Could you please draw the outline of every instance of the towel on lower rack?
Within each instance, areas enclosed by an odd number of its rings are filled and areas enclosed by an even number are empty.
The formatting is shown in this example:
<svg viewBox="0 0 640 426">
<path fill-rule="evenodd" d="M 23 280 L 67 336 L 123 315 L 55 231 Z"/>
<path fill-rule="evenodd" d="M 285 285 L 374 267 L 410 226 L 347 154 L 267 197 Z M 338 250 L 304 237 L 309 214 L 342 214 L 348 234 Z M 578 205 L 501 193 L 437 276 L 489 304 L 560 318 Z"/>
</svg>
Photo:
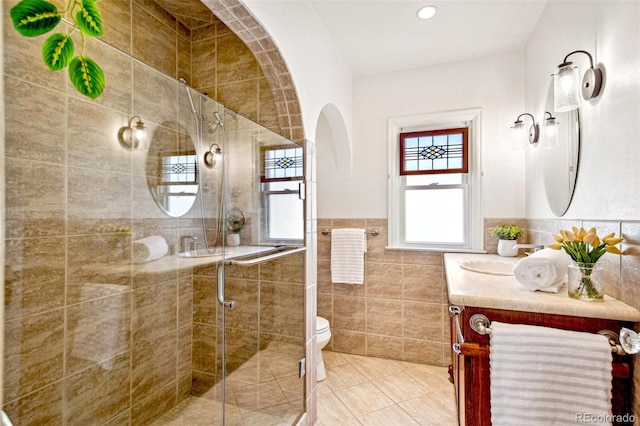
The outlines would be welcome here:
<svg viewBox="0 0 640 426">
<path fill-rule="evenodd" d="M 490 385 L 491 417 L 493 426 L 524 424 L 531 426 L 570 425 L 587 422 L 591 424 L 610 424 L 611 419 L 612 375 L 612 361 L 611 348 L 607 338 L 599 334 L 563 330 L 536 326 L 500 323 L 495 321 L 491 323 L 490 346 Z"/>
<path fill-rule="evenodd" d="M 517 263 L 513 270 L 515 279 L 524 286 L 533 292 L 537 290 L 556 293 L 566 280 L 567 269 L 571 259 L 569 255 L 562 250 L 557 250 L 546 248 L 522 259 Z"/>
<path fill-rule="evenodd" d="M 346 228 L 344 229 L 333 229 L 331 235 L 331 273 L 332 283 L 357 284 L 364 284 L 364 255 L 366 252 L 366 234 L 364 229 L 354 229 Z"/>
</svg>

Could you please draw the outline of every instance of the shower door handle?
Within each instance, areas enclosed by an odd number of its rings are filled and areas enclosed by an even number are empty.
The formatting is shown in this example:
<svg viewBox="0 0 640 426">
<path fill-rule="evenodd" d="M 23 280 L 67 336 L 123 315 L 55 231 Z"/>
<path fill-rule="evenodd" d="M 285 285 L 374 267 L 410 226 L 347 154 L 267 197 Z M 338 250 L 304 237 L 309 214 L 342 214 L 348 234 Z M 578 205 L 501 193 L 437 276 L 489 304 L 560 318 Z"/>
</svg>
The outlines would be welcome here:
<svg viewBox="0 0 640 426">
<path fill-rule="evenodd" d="M 219 263 L 217 270 L 217 297 L 219 304 L 223 306 L 231 309 L 235 307 L 236 302 L 232 300 L 225 300 L 224 291 L 225 280 L 224 265 L 223 263 Z"/>
</svg>

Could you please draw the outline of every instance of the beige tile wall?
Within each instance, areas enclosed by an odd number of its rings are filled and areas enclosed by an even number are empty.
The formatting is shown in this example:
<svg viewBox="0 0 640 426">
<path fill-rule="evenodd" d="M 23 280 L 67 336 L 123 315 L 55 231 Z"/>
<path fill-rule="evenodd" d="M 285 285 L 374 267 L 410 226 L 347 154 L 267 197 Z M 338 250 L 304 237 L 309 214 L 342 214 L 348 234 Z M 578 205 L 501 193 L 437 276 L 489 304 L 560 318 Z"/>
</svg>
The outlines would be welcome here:
<svg viewBox="0 0 640 426">
<path fill-rule="evenodd" d="M 159 129 L 179 139 L 178 126 L 189 128 L 193 120 L 179 84 L 142 63 L 149 64 L 169 77 L 191 76 L 191 31 L 150 0 L 105 0 L 100 3 L 106 30 L 103 40 L 120 50 L 138 58 L 141 63 L 98 41 L 87 40 L 87 54 L 102 66 L 108 83 L 104 94 L 94 102 L 76 93 L 68 84 L 65 72 L 50 73 L 40 61 L 41 38 L 21 38 L 12 28 L 7 12 L 18 0 L 4 4 L 4 77 L 6 107 L 6 259 L 5 288 L 5 409 L 17 424 L 146 424 L 185 397 L 191 392 L 193 309 L 194 300 L 191 272 L 170 268 L 159 274 L 131 264 L 131 241 L 149 235 L 162 235 L 173 248 L 179 236 L 199 228 L 198 214 L 175 220 L 159 212 L 148 192 L 145 173 L 145 153 L 126 151 L 117 143 L 116 132 L 133 114 L 142 117 L 150 134 Z M 257 69 L 253 77 L 232 80 L 230 84 L 251 80 L 256 89 L 244 95 L 244 105 L 255 105 L 247 113 L 274 126 L 265 82 Z M 277 294 L 285 283 L 266 277 L 263 298 Z M 281 318 L 268 325 L 277 336 L 285 335 Z M 233 55 L 227 51 L 227 66 L 233 68 Z M 215 84 L 224 86 L 224 74 Z M 239 45 L 226 43 L 233 50 Z"/>
<path fill-rule="evenodd" d="M 318 219 L 318 259 L 317 310 L 319 315 L 329 319 L 333 336 L 326 349 L 334 351 L 389 358 L 442 366 L 450 364 L 449 333 L 446 289 L 441 253 L 400 250 L 386 250 L 387 240 L 387 223 L 385 219 Z M 365 285 L 332 284 L 330 272 L 330 236 L 322 235 L 321 231 L 345 227 L 364 228 L 370 231 L 376 229 L 381 233 L 377 236 L 367 235 L 367 253 L 365 257 Z"/>
<path fill-rule="evenodd" d="M 202 93 L 206 93 L 229 108 L 277 133 L 282 134 L 278 119 L 278 115 L 273 95 L 261 68 L 253 54 L 241 39 L 237 36 L 216 17 L 212 16 L 212 23 L 193 29 L 191 46 L 192 58 L 192 86 Z"/>
</svg>

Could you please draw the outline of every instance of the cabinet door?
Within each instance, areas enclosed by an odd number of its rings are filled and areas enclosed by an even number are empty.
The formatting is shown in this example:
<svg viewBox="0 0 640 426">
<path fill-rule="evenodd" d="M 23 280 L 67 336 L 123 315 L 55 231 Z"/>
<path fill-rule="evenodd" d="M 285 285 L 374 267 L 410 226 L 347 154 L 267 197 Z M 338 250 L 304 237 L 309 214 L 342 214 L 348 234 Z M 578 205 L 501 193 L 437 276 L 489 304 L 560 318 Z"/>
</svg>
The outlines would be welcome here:
<svg viewBox="0 0 640 426">
<path fill-rule="evenodd" d="M 473 331 L 469 323 L 469 318 L 476 313 L 482 313 L 491 321 L 498 321 L 509 323 L 535 325 L 577 331 L 596 333 L 604 329 L 619 331 L 621 327 L 632 327 L 629 323 L 611 320 L 511 311 L 507 311 L 483 308 L 466 307 L 459 317 L 465 341 L 462 352 L 464 370 L 458 366 L 458 371 L 464 379 L 464 391 L 460 396 L 460 401 L 464 401 L 464 414 L 465 422 L 460 425 L 491 425 L 490 397 L 489 336 L 479 334 Z M 631 412 L 631 370 L 629 356 L 613 355 L 612 409 L 614 416 Z"/>
<path fill-rule="evenodd" d="M 463 343 L 459 341 L 458 334 L 455 323 L 456 319 L 452 316 L 450 320 L 450 332 L 452 349 L 451 353 L 452 361 L 450 373 L 454 386 L 456 401 L 456 407 L 458 423 L 460 425 L 465 425 L 465 413 L 464 406 L 465 402 L 464 381 L 464 356 L 456 352 L 455 348 L 455 344 L 459 344 Z"/>
</svg>

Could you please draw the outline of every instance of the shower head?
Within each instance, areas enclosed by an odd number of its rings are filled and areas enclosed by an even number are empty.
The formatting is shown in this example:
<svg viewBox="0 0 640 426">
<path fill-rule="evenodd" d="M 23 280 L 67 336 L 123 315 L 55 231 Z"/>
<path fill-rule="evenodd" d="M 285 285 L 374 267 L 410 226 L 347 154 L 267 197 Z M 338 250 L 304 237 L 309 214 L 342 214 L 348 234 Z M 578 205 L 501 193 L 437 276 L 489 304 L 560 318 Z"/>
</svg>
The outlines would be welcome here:
<svg viewBox="0 0 640 426">
<path fill-rule="evenodd" d="M 198 113 L 195 107 L 190 89 L 187 80 L 183 77 L 179 77 L 179 81 L 184 84 L 186 92 L 187 92 L 187 97 L 189 101 L 191 109 L 191 112 L 196 116 L 198 116 Z"/>
<path fill-rule="evenodd" d="M 219 113 L 216 110 L 213 114 L 213 120 L 207 123 L 209 133 L 214 133 L 217 129 L 218 126 L 224 127 L 224 123 L 222 118 Z"/>
</svg>

